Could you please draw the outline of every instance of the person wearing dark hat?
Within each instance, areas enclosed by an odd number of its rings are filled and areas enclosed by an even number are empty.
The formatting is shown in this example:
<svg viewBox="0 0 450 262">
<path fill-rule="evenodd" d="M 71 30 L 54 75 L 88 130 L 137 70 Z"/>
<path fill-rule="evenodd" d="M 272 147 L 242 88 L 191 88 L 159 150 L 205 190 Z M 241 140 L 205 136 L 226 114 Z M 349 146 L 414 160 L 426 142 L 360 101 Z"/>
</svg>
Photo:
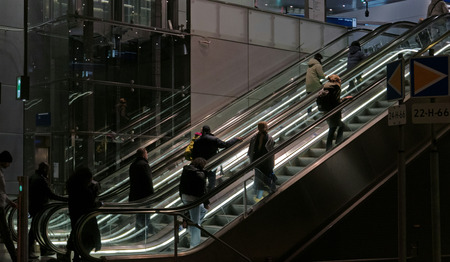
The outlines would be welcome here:
<svg viewBox="0 0 450 262">
<path fill-rule="evenodd" d="M 322 63 L 321 61 L 323 57 L 320 53 L 316 53 L 313 58 L 311 58 L 308 62 L 308 68 L 306 74 L 306 93 L 309 94 L 318 91 L 321 87 L 322 85 L 320 80 L 325 78 L 324 71 L 323 73 Z M 312 107 L 308 107 L 308 114 L 310 114 L 312 110 Z"/>
<path fill-rule="evenodd" d="M 349 48 L 347 64 L 347 70 L 351 70 L 352 69 L 359 63 L 366 58 L 366 55 L 362 52 L 360 44 L 358 41 L 353 41 L 350 46 Z M 351 90 L 355 85 L 354 79 L 351 79 L 349 85 Z M 355 79 L 359 79 L 357 80 L 360 81 L 361 77 L 360 75 Z"/>
<path fill-rule="evenodd" d="M 199 138 L 195 140 L 194 145 L 192 151 L 192 160 L 199 157 L 208 160 L 218 153 L 219 148 L 228 148 L 232 146 L 237 142 L 242 141 L 242 137 L 236 137 L 229 140 L 225 142 L 218 138 L 213 135 L 209 126 L 207 125 L 202 127 L 202 134 Z M 216 179 L 215 170 L 211 170 L 213 171 L 208 171 L 208 191 L 215 187 L 215 183 Z"/>
<path fill-rule="evenodd" d="M 49 166 L 46 162 L 41 162 L 38 167 L 34 174 L 30 176 L 29 181 L 29 213 L 31 218 L 34 218 L 38 212 L 42 210 L 46 204 L 48 204 L 50 199 L 60 201 L 67 201 L 68 199 L 53 193 L 49 186 L 48 181 Z M 33 254 L 35 252 L 34 248 L 35 244 L 35 229 L 31 226 L 29 233 L 29 258 L 33 259 L 39 257 Z M 44 246 L 40 246 L 40 252 L 41 256 L 47 256 L 55 254 L 51 250 L 47 250 Z"/>
<path fill-rule="evenodd" d="M 11 154 L 7 151 L 0 152 L 0 234 L 13 262 L 17 262 L 17 255 L 13 241 L 7 223 L 5 209 L 7 203 L 16 209 L 18 205 L 9 199 L 6 193 L 6 185 L 3 170 L 9 167 L 13 159 Z"/>
</svg>

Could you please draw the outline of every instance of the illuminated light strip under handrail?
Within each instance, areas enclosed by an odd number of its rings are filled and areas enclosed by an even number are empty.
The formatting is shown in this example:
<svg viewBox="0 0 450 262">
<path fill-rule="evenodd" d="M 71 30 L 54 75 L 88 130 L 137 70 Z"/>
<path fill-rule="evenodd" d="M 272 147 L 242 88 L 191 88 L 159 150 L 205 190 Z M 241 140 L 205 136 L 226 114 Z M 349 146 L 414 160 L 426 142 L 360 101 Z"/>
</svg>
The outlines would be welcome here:
<svg viewBox="0 0 450 262">
<path fill-rule="evenodd" d="M 399 56 L 397 55 L 401 53 L 406 53 L 407 51 L 411 51 L 413 54 L 414 52 L 417 53 L 418 51 L 418 49 L 403 49 L 396 52 L 390 56 L 386 59 L 384 60 L 390 60 Z M 363 74 L 362 75 L 363 79 L 365 77 L 374 71 L 378 69 L 382 66 L 386 66 L 386 65 L 382 63 L 378 63 L 377 66 L 376 66 L 367 72 Z"/>
<path fill-rule="evenodd" d="M 284 131 L 294 125 L 296 125 L 299 121 L 303 121 L 308 116 L 307 113 L 305 113 L 300 117 L 296 118 L 296 120 L 291 122 L 291 123 L 287 125 L 281 129 L 277 132 L 276 131 L 273 135 L 274 138 L 279 137 L 281 133 L 286 132 Z"/>
<path fill-rule="evenodd" d="M 118 239 L 123 238 L 130 234 L 132 234 L 135 230 L 135 228 L 134 227 L 129 230 L 123 233 L 122 234 L 115 237 L 114 238 L 104 239 L 101 240 L 102 244 L 105 243 L 109 243 Z"/>
</svg>

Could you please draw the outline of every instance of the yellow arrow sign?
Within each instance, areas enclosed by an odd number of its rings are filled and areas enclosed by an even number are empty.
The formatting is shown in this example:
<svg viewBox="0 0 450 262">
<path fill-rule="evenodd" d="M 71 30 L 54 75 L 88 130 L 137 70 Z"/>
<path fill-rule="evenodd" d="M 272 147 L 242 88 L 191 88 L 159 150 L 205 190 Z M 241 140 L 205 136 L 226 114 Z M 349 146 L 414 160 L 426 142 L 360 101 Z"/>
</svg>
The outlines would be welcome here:
<svg viewBox="0 0 450 262">
<path fill-rule="evenodd" d="M 401 69 L 402 69 L 402 65 L 403 64 L 399 63 L 391 76 L 388 81 L 388 84 L 399 94 L 401 94 L 402 90 L 402 73 L 403 73 Z"/>
<path fill-rule="evenodd" d="M 414 76 L 415 74 L 414 81 L 415 93 L 417 94 L 431 86 L 441 80 L 448 76 L 447 75 L 440 72 L 421 63 L 417 61 L 414 61 Z"/>
</svg>

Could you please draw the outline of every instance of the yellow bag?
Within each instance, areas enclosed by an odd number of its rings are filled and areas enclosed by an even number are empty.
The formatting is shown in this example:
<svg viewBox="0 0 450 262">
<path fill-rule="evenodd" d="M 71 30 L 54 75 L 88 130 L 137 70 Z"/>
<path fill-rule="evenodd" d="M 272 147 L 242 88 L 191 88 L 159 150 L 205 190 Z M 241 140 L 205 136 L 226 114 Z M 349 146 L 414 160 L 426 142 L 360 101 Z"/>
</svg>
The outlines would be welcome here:
<svg viewBox="0 0 450 262">
<path fill-rule="evenodd" d="M 192 151 L 194 144 L 195 140 L 201 136 L 201 133 L 195 133 L 195 135 L 191 140 L 191 141 L 185 150 L 184 156 L 185 154 L 185 159 L 189 161 L 192 161 Z"/>
</svg>

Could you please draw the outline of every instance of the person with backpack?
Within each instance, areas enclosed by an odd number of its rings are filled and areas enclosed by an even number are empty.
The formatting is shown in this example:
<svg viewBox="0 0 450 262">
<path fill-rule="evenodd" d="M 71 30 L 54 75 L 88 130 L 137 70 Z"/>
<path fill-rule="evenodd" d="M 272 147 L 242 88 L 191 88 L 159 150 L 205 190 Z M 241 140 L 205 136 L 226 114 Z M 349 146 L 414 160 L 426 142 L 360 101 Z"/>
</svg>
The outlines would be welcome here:
<svg viewBox="0 0 450 262">
<path fill-rule="evenodd" d="M 314 92 L 320 89 L 322 85 L 320 81 L 320 80 L 325 78 L 325 76 L 323 70 L 321 61 L 323 57 L 320 53 L 317 53 L 308 62 L 308 68 L 306 74 L 306 93 L 309 94 Z M 312 107 L 309 107 L 307 111 L 309 115 L 312 111 Z"/>
<path fill-rule="evenodd" d="M 324 84 L 323 90 L 320 91 L 317 101 L 319 109 L 323 111 L 325 114 L 332 110 L 342 102 L 340 97 L 341 93 L 341 80 L 339 76 L 335 74 L 328 76 L 328 82 Z M 336 145 L 342 142 L 343 133 L 345 126 L 341 119 L 341 111 L 338 111 L 327 119 L 327 123 L 329 127 L 328 135 L 326 145 L 326 149 L 327 151 L 331 149 L 333 145 L 333 140 L 336 130 L 337 130 L 336 142 L 335 143 Z M 346 99 L 352 98 L 351 96 L 343 98 Z"/>
<path fill-rule="evenodd" d="M 204 158 L 198 157 L 193 160 L 190 165 L 184 166 L 180 179 L 179 190 L 180 197 L 185 205 L 189 204 L 196 201 L 206 194 L 206 172 L 203 170 L 207 162 Z M 201 225 L 206 213 L 206 210 L 209 209 L 209 200 L 207 200 L 203 203 L 194 207 L 189 210 L 189 216 L 194 224 L 189 226 L 188 228 L 190 235 L 190 249 L 200 244 L 201 240 L 201 233 L 200 229 L 193 225 Z"/>
</svg>

